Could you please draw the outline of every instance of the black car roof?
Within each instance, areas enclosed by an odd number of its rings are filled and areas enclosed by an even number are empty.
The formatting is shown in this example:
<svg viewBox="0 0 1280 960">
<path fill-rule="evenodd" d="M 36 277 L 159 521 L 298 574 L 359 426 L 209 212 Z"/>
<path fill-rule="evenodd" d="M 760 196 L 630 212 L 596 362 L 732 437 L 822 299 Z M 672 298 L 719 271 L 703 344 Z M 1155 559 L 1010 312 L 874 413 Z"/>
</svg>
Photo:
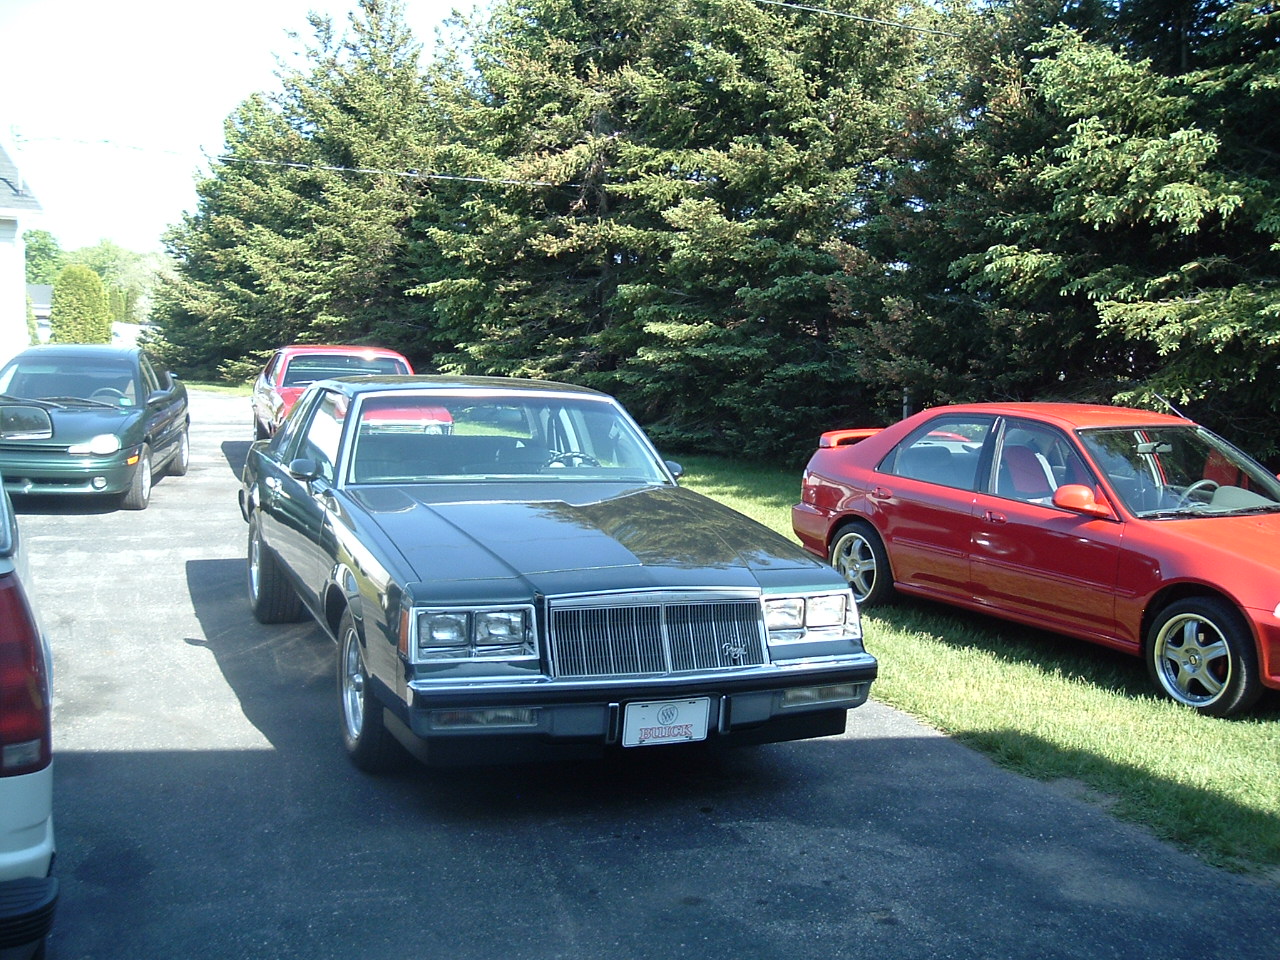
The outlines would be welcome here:
<svg viewBox="0 0 1280 960">
<path fill-rule="evenodd" d="M 366 393 L 402 390 L 407 391 L 437 388 L 454 392 L 462 391 L 489 392 L 549 392 L 575 394 L 587 397 L 609 399 L 608 395 L 591 388 L 561 382 L 498 377 L 440 375 L 377 375 L 340 378 L 320 381 L 337 387 L 344 393 L 350 396 Z"/>
</svg>

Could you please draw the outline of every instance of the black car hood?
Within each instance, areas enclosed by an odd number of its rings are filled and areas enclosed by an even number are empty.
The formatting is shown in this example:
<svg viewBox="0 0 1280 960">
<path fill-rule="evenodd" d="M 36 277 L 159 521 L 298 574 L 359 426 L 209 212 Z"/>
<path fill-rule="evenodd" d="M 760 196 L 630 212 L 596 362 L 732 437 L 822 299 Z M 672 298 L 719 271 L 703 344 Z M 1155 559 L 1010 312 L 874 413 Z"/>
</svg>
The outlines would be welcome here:
<svg viewBox="0 0 1280 960">
<path fill-rule="evenodd" d="M 460 500 L 460 488 L 413 486 L 358 490 L 353 496 L 408 564 L 423 590 L 442 597 L 471 593 L 459 584 L 509 582 L 499 593 L 527 595 L 653 588 L 705 587 L 754 589 L 766 586 L 841 585 L 838 575 L 777 533 L 700 494 L 675 486 L 630 487 L 613 484 L 557 483 L 542 492 L 553 496 L 530 500 L 528 486 L 485 488 L 492 498 L 477 502 L 473 485 Z"/>
</svg>

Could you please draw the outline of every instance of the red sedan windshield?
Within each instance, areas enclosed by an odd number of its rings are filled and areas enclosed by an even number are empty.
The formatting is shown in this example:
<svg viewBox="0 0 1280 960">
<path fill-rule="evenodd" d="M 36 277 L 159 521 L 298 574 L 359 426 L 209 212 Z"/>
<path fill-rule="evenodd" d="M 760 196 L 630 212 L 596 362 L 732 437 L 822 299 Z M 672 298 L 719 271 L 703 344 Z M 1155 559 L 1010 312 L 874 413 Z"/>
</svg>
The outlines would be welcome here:
<svg viewBox="0 0 1280 960">
<path fill-rule="evenodd" d="M 1083 430 L 1080 439 L 1107 482 L 1131 512 L 1140 517 L 1162 517 L 1280 510 L 1280 482 L 1261 465 L 1205 429 L 1189 426 Z"/>
</svg>

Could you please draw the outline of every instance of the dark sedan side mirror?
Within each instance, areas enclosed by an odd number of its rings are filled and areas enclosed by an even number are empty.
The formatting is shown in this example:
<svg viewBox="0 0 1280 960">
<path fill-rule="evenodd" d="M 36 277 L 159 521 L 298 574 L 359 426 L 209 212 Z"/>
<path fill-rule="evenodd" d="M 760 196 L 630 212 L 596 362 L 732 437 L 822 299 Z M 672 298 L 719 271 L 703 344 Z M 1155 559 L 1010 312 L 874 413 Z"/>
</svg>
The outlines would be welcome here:
<svg viewBox="0 0 1280 960">
<path fill-rule="evenodd" d="M 678 480 L 683 476 L 684 471 L 682 465 L 677 462 L 669 460 L 664 461 L 665 465 L 674 478 Z"/>
<path fill-rule="evenodd" d="M 1056 489 L 1053 498 L 1053 504 L 1063 509 L 1093 517 L 1107 519 L 1115 519 L 1115 513 L 1107 502 L 1098 500 L 1092 487 L 1081 484 L 1066 484 Z"/>
</svg>

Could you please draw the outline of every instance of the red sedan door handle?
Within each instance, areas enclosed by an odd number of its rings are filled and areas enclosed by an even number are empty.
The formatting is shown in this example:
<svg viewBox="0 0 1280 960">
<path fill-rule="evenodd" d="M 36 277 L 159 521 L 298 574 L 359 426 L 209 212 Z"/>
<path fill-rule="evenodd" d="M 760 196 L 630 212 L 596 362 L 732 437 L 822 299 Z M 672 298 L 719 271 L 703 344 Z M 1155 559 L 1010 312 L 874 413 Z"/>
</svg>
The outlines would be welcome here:
<svg viewBox="0 0 1280 960">
<path fill-rule="evenodd" d="M 877 500 L 888 500 L 892 498 L 892 491 L 881 486 L 877 486 L 869 491 L 869 498 Z"/>
<path fill-rule="evenodd" d="M 984 513 L 984 519 L 988 522 L 996 524 L 1003 524 L 1007 522 L 1007 518 L 1004 514 L 990 510 L 986 510 Z"/>
</svg>

